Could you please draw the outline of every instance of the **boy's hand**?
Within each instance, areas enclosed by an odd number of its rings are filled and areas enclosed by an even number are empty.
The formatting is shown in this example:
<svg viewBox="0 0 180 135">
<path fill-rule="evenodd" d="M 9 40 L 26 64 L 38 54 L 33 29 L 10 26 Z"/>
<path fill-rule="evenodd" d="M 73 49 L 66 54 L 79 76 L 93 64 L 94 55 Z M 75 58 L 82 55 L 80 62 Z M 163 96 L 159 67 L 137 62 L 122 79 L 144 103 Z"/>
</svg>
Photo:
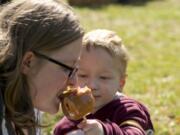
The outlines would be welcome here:
<svg viewBox="0 0 180 135">
<path fill-rule="evenodd" d="M 72 130 L 74 131 L 69 132 L 66 134 L 64 135 L 84 135 L 84 131 L 83 131 L 80 129 L 76 130 Z"/>
<path fill-rule="evenodd" d="M 85 135 L 104 135 L 104 131 L 102 126 L 101 123 L 96 120 L 87 120 L 89 119 L 85 120 L 78 124 L 78 127 L 82 129 L 84 131 Z"/>
</svg>

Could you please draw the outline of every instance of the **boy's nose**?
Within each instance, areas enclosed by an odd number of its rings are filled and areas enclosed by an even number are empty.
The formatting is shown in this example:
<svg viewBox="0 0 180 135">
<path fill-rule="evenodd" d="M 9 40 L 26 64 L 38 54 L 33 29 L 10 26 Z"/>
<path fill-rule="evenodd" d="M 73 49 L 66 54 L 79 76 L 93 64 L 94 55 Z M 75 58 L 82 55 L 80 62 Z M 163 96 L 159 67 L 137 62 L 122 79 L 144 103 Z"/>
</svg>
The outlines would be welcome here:
<svg viewBox="0 0 180 135">
<path fill-rule="evenodd" d="M 87 86 L 93 90 L 97 90 L 98 88 L 98 84 L 96 80 L 94 78 L 93 80 L 89 80 L 87 84 Z"/>
</svg>

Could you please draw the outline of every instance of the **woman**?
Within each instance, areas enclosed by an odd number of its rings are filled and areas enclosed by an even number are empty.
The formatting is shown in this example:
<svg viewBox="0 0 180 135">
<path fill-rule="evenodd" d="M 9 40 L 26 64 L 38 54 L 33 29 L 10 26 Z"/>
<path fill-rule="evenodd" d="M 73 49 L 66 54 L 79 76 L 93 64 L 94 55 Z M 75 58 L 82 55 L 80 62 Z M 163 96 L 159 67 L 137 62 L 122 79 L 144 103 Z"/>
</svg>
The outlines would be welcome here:
<svg viewBox="0 0 180 135">
<path fill-rule="evenodd" d="M 77 70 L 77 64 L 80 52 L 83 33 L 83 31 L 78 22 L 70 7 L 56 0 L 22 0 L 18 1 L 14 1 L 3 7 L 0 13 L 0 127 L 0 134 L 7 135 L 36 135 L 36 128 L 39 126 L 37 118 L 35 116 L 34 108 L 53 114 L 58 112 L 60 101 L 59 96 L 68 85 L 76 86 L 76 79 L 75 74 Z"/>
</svg>

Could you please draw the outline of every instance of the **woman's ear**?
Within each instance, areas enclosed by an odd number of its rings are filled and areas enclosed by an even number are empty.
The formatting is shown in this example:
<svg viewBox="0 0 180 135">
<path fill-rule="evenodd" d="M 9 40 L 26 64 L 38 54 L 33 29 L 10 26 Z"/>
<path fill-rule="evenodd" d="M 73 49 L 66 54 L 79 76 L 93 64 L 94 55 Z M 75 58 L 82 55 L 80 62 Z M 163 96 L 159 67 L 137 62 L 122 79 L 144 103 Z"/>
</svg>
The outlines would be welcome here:
<svg viewBox="0 0 180 135">
<path fill-rule="evenodd" d="M 21 65 L 21 71 L 23 74 L 27 74 L 29 71 L 32 64 L 33 59 L 34 57 L 34 53 L 30 51 L 28 51 L 28 53 L 27 51 L 23 57 Z"/>
</svg>

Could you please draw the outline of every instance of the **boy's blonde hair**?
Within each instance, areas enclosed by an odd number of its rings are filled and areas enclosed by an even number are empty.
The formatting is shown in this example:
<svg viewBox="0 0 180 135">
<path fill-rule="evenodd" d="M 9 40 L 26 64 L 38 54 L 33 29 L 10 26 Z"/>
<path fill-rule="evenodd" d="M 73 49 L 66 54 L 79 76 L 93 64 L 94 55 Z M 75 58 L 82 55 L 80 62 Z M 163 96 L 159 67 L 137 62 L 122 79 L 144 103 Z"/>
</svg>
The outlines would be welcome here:
<svg viewBox="0 0 180 135">
<path fill-rule="evenodd" d="M 87 50 L 90 50 L 91 47 L 100 47 L 106 50 L 110 55 L 114 57 L 117 62 L 118 62 L 120 71 L 121 78 L 124 78 L 126 75 L 126 71 L 128 60 L 128 55 L 127 51 L 125 47 L 122 43 L 122 41 L 120 37 L 114 32 L 109 30 L 103 29 L 96 29 L 98 30 L 93 30 L 85 34 L 83 40 L 83 46 L 85 46 Z"/>
</svg>

